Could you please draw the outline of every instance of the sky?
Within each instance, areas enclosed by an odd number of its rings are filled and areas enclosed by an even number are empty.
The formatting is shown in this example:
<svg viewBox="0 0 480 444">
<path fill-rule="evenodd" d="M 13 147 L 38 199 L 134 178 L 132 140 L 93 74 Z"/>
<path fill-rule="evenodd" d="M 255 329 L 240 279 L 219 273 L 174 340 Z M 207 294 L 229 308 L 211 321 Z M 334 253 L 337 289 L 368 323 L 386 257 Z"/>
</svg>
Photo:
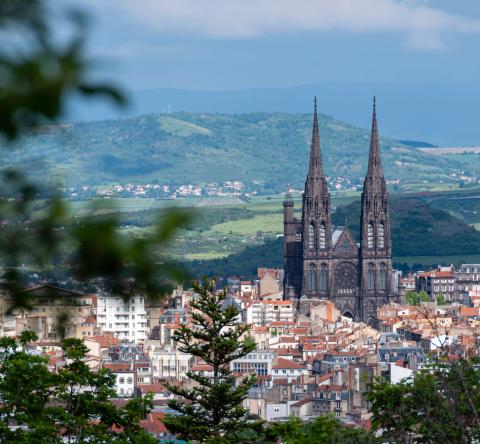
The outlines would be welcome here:
<svg viewBox="0 0 480 444">
<path fill-rule="evenodd" d="M 449 88 L 480 88 L 480 0 L 53 0 L 63 6 L 77 5 L 92 16 L 88 52 L 98 62 L 96 72 L 130 90 L 173 88 L 200 90 L 220 90 L 254 88 L 277 88 L 323 82 L 343 82 L 351 84 L 414 85 L 417 89 L 423 85 Z"/>
</svg>

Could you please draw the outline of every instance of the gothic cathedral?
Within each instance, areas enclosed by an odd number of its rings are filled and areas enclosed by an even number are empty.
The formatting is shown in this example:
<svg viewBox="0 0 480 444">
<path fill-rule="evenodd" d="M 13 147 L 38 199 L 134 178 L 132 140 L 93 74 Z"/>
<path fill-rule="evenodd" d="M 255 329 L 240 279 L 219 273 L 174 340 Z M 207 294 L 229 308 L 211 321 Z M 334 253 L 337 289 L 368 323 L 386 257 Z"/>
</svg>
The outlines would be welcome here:
<svg viewBox="0 0 480 444">
<path fill-rule="evenodd" d="M 341 312 L 357 321 L 362 321 L 371 325 L 377 325 L 376 308 L 387 303 L 393 298 L 392 280 L 391 237 L 388 191 L 381 164 L 379 139 L 374 98 L 368 169 L 361 197 L 361 220 L 360 243 L 356 243 L 349 229 L 345 227 L 341 230 L 333 230 L 331 219 L 330 198 L 322 162 L 316 100 L 315 104 L 309 167 L 303 198 L 301 221 L 294 216 L 294 204 L 288 193 L 284 203 L 284 298 L 300 298 L 304 296 L 309 299 L 321 298 L 333 301 Z"/>
</svg>

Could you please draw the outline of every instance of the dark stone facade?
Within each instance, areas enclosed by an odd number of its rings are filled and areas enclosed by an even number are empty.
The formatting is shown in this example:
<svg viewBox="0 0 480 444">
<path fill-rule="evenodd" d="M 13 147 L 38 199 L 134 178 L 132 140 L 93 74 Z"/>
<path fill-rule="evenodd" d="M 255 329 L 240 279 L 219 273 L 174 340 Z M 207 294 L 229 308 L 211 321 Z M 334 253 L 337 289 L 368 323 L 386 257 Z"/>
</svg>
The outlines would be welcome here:
<svg viewBox="0 0 480 444">
<path fill-rule="evenodd" d="M 323 169 L 320 147 L 320 139 L 316 106 L 315 102 L 309 169 L 303 195 L 302 216 L 300 220 L 295 217 L 293 200 L 287 195 L 284 204 L 284 298 L 331 299 L 343 314 L 372 325 L 377 325 L 376 308 L 391 301 L 395 296 L 392 286 L 391 240 L 389 204 L 387 188 L 381 165 L 379 140 L 374 99 L 374 104 L 368 168 L 362 193 L 361 234 L 360 245 L 356 243 L 347 227 L 343 227 L 341 231 L 333 229 L 331 221 L 330 197 Z"/>
</svg>

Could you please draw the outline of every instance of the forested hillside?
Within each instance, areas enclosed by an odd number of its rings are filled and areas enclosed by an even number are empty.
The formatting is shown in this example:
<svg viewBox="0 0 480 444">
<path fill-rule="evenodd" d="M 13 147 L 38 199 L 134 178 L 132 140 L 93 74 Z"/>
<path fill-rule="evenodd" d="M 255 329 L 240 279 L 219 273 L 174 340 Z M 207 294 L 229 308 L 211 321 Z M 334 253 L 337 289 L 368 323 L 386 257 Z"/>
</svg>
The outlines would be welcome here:
<svg viewBox="0 0 480 444">
<path fill-rule="evenodd" d="M 398 257 L 405 256 L 441 256 L 462 254 L 467 255 L 479 254 L 480 248 L 480 232 L 476 230 L 461 220 L 438 208 L 434 208 L 421 199 L 393 197 L 390 202 L 393 249 L 393 255 Z M 348 225 L 355 237 L 359 241 L 360 207 L 360 202 L 356 201 L 346 206 L 338 207 L 332 218 L 332 222 L 336 225 L 342 225 L 347 217 Z"/>
<path fill-rule="evenodd" d="M 41 127 L 21 139 L 14 149 L 0 149 L 2 166 L 27 166 L 41 180 L 62 182 L 68 185 L 98 184 L 135 182 L 140 183 L 151 182 L 175 184 L 198 184 L 215 181 L 240 180 L 249 186 L 265 192 L 284 191 L 288 183 L 301 188 L 306 174 L 312 115 L 279 113 L 217 114 L 176 113 L 172 114 L 150 114 L 132 118 Z M 331 177 L 344 176 L 360 184 L 365 173 L 369 144 L 369 131 L 358 128 L 325 115 L 320 115 L 320 124 L 326 175 Z M 402 185 L 410 183 L 420 184 L 456 181 L 450 175 L 459 165 L 453 160 L 436 157 L 433 162 L 431 156 L 392 139 L 382 138 L 383 165 L 388 179 L 400 178 Z"/>
<path fill-rule="evenodd" d="M 390 202 L 392 223 L 393 255 L 399 266 L 405 261 L 401 257 L 410 256 L 439 256 L 438 264 L 442 262 L 441 256 L 466 255 L 476 255 L 480 250 L 480 232 L 469 226 L 461 220 L 438 208 L 434 208 L 421 199 L 405 198 L 392 198 Z M 283 238 L 269 240 L 262 245 L 248 247 L 242 251 L 224 258 L 189 262 L 188 266 L 194 276 L 203 274 L 223 276 L 230 274 L 248 277 L 254 277 L 258 267 L 283 267 Z M 334 225 L 342 226 L 347 218 L 348 227 L 359 241 L 360 201 L 355 201 L 348 205 L 338 207 L 332 217 Z"/>
</svg>

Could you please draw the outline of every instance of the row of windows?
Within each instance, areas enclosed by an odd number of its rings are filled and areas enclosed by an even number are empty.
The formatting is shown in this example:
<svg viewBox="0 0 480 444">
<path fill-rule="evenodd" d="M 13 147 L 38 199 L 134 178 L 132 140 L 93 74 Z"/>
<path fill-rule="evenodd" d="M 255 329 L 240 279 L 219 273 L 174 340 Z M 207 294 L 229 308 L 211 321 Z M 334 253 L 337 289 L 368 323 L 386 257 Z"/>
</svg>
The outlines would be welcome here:
<svg viewBox="0 0 480 444">
<path fill-rule="evenodd" d="M 234 372 L 242 373 L 249 372 L 253 370 L 254 370 L 257 375 L 267 375 L 268 371 L 268 367 L 267 364 L 259 363 L 240 363 L 234 362 Z"/>
<path fill-rule="evenodd" d="M 132 384 L 133 382 L 133 378 L 129 377 L 126 380 L 128 384 Z M 122 384 L 126 383 L 125 382 L 125 378 L 121 377 L 119 379 L 119 383 Z"/>
<path fill-rule="evenodd" d="M 442 285 L 444 286 L 434 286 L 434 291 L 448 291 L 452 292 L 456 289 L 455 288 L 454 286 Z"/>
<path fill-rule="evenodd" d="M 320 268 L 319 279 L 319 284 L 318 288 L 320 291 L 324 291 L 328 290 L 328 268 L 326 264 L 322 264 Z M 311 292 L 317 290 L 317 269 L 315 265 L 311 265 L 308 270 L 307 278 L 308 280 L 308 288 Z M 386 263 L 381 263 L 379 269 L 379 290 L 385 290 L 387 285 L 387 278 Z M 367 281 L 367 287 L 370 291 L 375 289 L 375 267 L 373 263 L 368 264 Z"/>
<path fill-rule="evenodd" d="M 309 224 L 308 241 L 308 249 L 314 249 L 317 244 L 317 234 L 314 223 Z M 324 223 L 321 223 L 319 228 L 318 247 L 320 249 L 326 249 L 326 227 Z"/>
<path fill-rule="evenodd" d="M 317 245 L 317 231 L 314 223 L 310 223 L 308 231 L 308 249 L 313 250 Z M 377 236 L 377 248 L 381 249 L 385 247 L 385 227 L 383 222 L 378 223 Z M 326 227 L 325 223 L 321 223 L 318 232 L 318 249 L 326 249 Z M 369 222 L 367 229 L 367 244 L 368 248 L 374 248 L 374 226 L 373 222 Z M 299 240 L 301 236 L 297 236 L 297 240 Z"/>
<path fill-rule="evenodd" d="M 107 300 L 111 301 L 112 302 L 120 302 L 121 300 L 122 299 L 117 297 L 111 298 L 112 297 L 107 298 L 103 297 L 99 297 L 99 302 L 104 302 Z M 144 299 L 142 298 L 138 298 L 138 300 L 137 300 L 139 304 L 143 304 L 144 303 Z M 134 304 L 135 302 L 135 298 L 133 298 L 129 300 L 130 304 Z"/>
<path fill-rule="evenodd" d="M 322 264 L 320 268 L 319 279 L 319 290 L 324 291 L 328 290 L 328 268 L 326 264 Z M 317 290 L 317 270 L 315 266 L 311 266 L 308 272 L 308 286 L 309 290 Z"/>
<path fill-rule="evenodd" d="M 384 248 L 385 244 L 385 231 L 384 224 L 385 223 L 381 222 L 378 224 L 377 239 L 377 248 Z M 367 230 L 367 244 L 368 248 L 374 248 L 374 226 L 373 222 L 369 222 Z"/>
</svg>

